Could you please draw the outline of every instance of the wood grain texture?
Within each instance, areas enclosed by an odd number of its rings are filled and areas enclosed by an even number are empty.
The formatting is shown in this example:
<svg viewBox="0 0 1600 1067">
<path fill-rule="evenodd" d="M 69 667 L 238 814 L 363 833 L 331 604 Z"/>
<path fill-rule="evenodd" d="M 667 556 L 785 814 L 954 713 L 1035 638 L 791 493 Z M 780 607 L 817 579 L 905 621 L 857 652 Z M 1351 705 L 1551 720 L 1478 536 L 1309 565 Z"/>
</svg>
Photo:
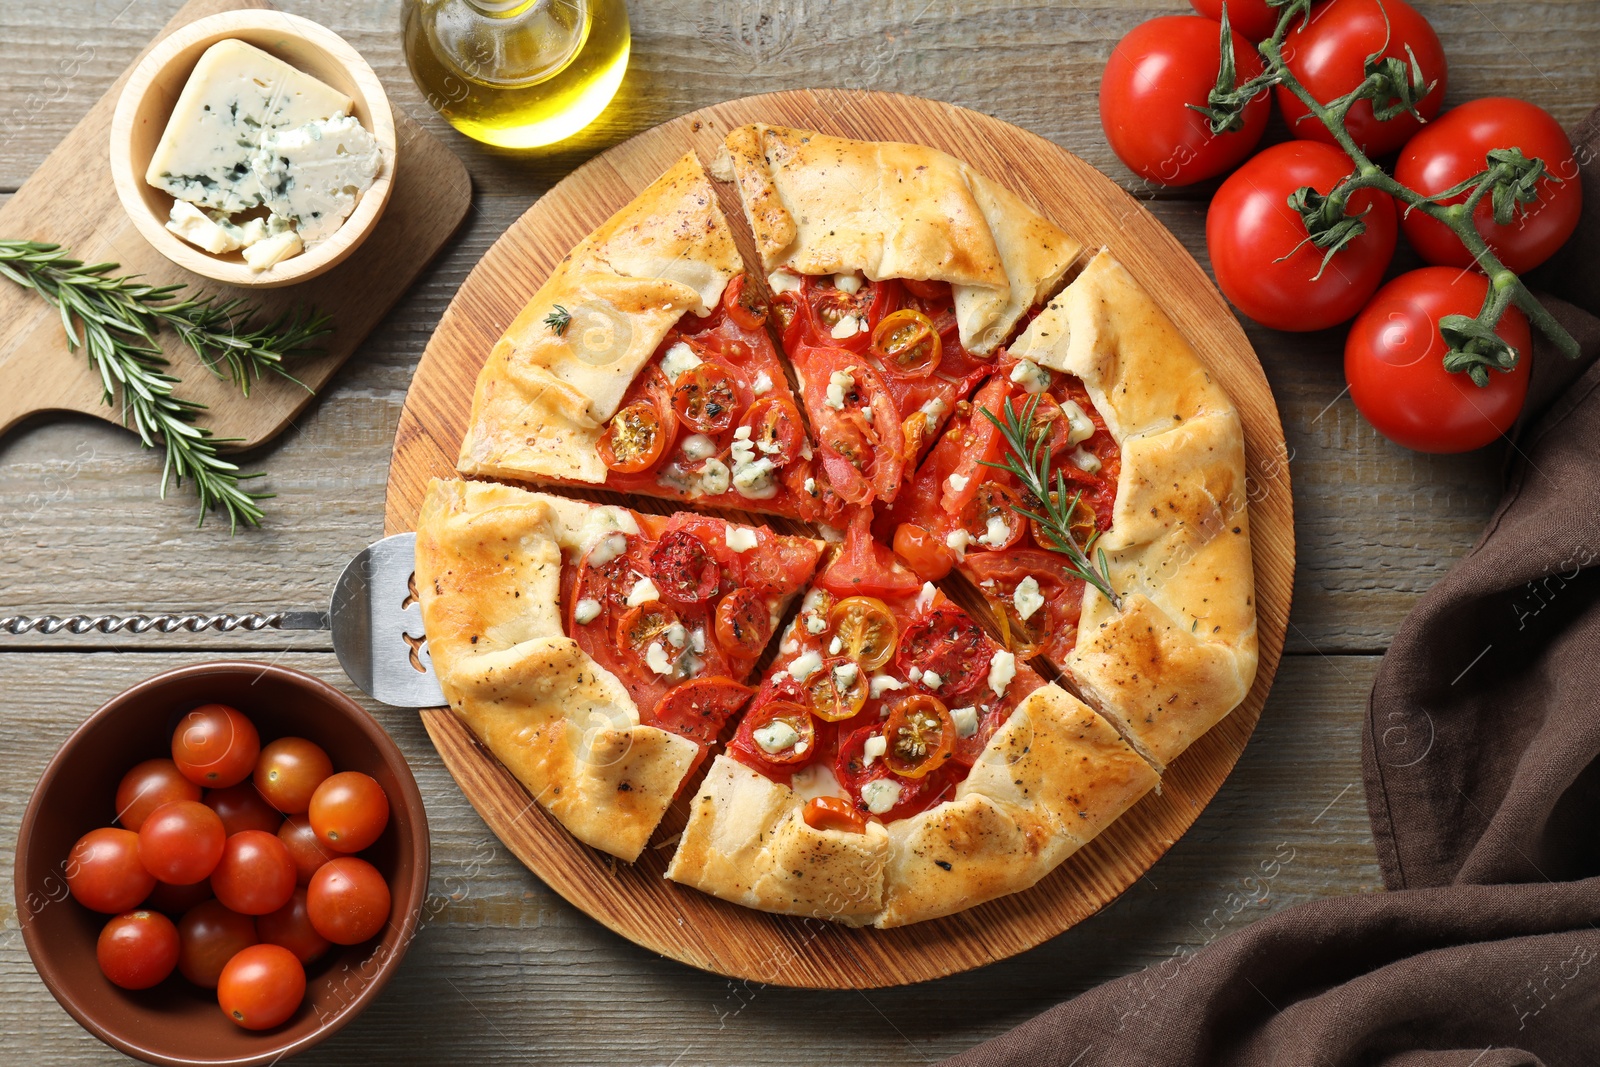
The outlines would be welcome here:
<svg viewBox="0 0 1600 1067">
<path fill-rule="evenodd" d="M 1129 1018 L 1199 946 L 1286 905 L 1379 887 L 1359 779 L 1359 730 L 1376 657 L 1416 599 L 1475 539 L 1497 500 L 1501 449 L 1454 457 L 1410 455 L 1374 434 L 1344 396 L 1339 331 L 1284 335 L 1244 324 L 1277 399 L 1291 455 L 1299 559 L 1286 656 L 1260 724 L 1234 771 L 1188 833 L 1111 908 L 1034 950 L 976 972 L 870 995 L 773 989 L 715 978 L 638 949 L 569 906 L 497 843 L 443 767 L 415 716 L 382 717 L 412 760 L 433 822 L 435 897 L 448 899 L 378 1003 L 332 1043 L 295 1063 L 709 1065 L 922 1064 L 968 1047 L 1106 979 L 1141 972 Z M 558 179 L 599 151 L 673 116 L 748 93 L 828 84 L 903 91 L 959 103 L 1032 130 L 1081 156 L 1135 194 L 1204 266 L 1205 186 L 1167 192 L 1143 187 L 1113 156 L 1099 128 L 1096 101 L 1100 68 L 1120 37 L 1146 18 L 1184 11 L 1182 0 L 884 0 L 830 20 L 825 0 L 657 0 L 632 4 L 634 58 L 617 100 L 591 129 L 550 150 L 518 155 L 481 147 L 450 130 L 411 84 L 398 43 L 399 0 L 279 0 L 280 6 L 331 26 L 367 56 L 395 104 L 465 160 L 478 195 L 459 233 L 283 436 L 243 457 L 272 493 L 266 527 L 232 539 L 212 524 L 197 532 L 186 495 L 155 496 L 160 461 L 119 428 L 87 416 L 35 416 L 0 440 L 0 612 L 315 606 L 322 602 L 349 555 L 381 535 L 387 464 L 407 386 L 425 343 L 462 280 L 498 236 Z M 275 659 L 343 683 L 324 634 L 4 640 L 0 662 L 7 686 L 0 736 L 10 774 L 0 789 L 0 849 L 10 850 L 23 802 L 50 754 L 76 721 L 115 691 L 169 667 L 230 654 Z M 183 3 L 179 0 L 0 0 L 0 198 L 27 179 Z M 1596 105 L 1600 52 L 1595 0 L 1545 0 L 1529 4 L 1413 0 L 1437 27 L 1452 64 L 1448 104 L 1499 93 L 1537 101 L 1570 127 Z M 56 1005 L 34 973 L 6 914 L 0 957 L 0 1060 L 48 1067 L 131 1062 L 98 1044 Z M 1285 843 L 1296 857 L 1261 893 L 1244 887 Z M 1403 250 L 1392 271 L 1416 265 Z"/>
<path fill-rule="evenodd" d="M 1149 795 L 1036 887 L 951 916 L 889 931 L 848 929 L 834 923 L 760 914 L 662 879 L 685 815 L 680 805 L 666 818 L 637 864 L 621 864 L 579 843 L 542 810 L 448 710 L 423 712 L 428 732 L 468 797 L 507 847 L 568 900 L 625 937 L 662 954 L 728 977 L 811 988 L 870 988 L 928 980 L 991 963 L 1032 947 L 1090 916 L 1126 890 L 1187 828 L 1224 779 L 1255 726 L 1275 672 L 1286 627 L 1294 562 L 1292 506 L 1282 429 L 1261 367 L 1233 316 L 1192 258 L 1138 203 L 1080 159 L 1023 130 L 948 104 L 891 94 L 820 90 L 754 96 L 702 109 L 640 135 L 587 163 L 545 195 L 486 253 L 447 309 L 423 356 L 402 412 L 390 473 L 386 531 L 410 530 L 430 477 L 452 477 L 478 371 L 501 333 L 570 248 L 690 149 L 711 161 L 729 129 L 759 120 L 859 138 L 908 140 L 945 150 L 1004 183 L 1091 248 L 1107 246 L 1180 327 L 1239 410 L 1244 426 L 1261 655 L 1256 684 L 1243 704 L 1167 769 L 1161 793 Z M 719 184 L 718 193 L 748 262 L 757 263 L 733 186 Z M 672 505 L 601 493 L 593 495 L 659 511 Z"/>
<path fill-rule="evenodd" d="M 1129 1015 L 1162 995 L 1167 976 L 1198 947 L 1279 909 L 1339 892 L 1372 892 L 1380 886 L 1359 785 L 1359 723 L 1346 712 L 1363 701 L 1376 657 L 1289 657 L 1280 672 L 1267 713 L 1235 770 L 1189 832 L 1112 907 L 1049 942 L 1003 964 L 911 987 L 860 992 L 793 990 L 725 979 L 690 969 L 631 944 L 592 921 L 527 871 L 481 821 L 441 763 L 415 714 L 375 706 L 344 680 L 331 653 L 290 653 L 277 661 L 334 682 L 377 715 L 409 759 L 429 814 L 434 860 L 424 929 L 381 998 L 343 1032 L 293 1063 L 317 1067 L 361 1063 L 440 1065 L 614 1065 L 766 1067 L 785 1065 L 918 1065 L 961 1050 L 1085 989 L 1120 975 L 1143 973 Z M 0 738 L 15 785 L 0 808 L 0 853 L 10 855 L 27 789 L 74 725 L 107 698 L 146 676 L 202 658 L 191 654 L 85 655 L 0 654 L 10 696 Z M 52 999 L 27 962 L 8 893 L 0 901 L 0 1062 L 50 1066 L 129 1063 L 77 1027 Z"/>
<path fill-rule="evenodd" d="M 322 354 L 296 364 L 293 371 L 306 386 L 276 377 L 255 384 L 248 399 L 227 382 L 218 379 L 169 331 L 161 331 L 161 344 L 183 384 L 179 395 L 206 405 L 205 425 L 246 449 L 277 436 L 321 388 L 401 296 L 459 224 L 471 201 L 470 180 L 463 164 L 436 138 L 396 111 L 396 163 L 389 205 L 366 242 L 343 262 L 312 282 L 271 291 L 227 286 L 184 270 L 148 244 L 120 203 L 107 159 L 108 136 L 125 71 L 0 211 L 0 235 L 61 244 L 85 262 L 117 261 L 121 273 L 141 275 L 154 284 L 180 283 L 223 300 L 241 297 L 260 307 L 267 318 L 312 306 L 332 316 L 336 332 L 322 341 Z M 30 414 L 43 411 L 74 411 L 116 422 L 120 408 L 104 403 L 102 382 L 82 356 L 68 358 L 59 314 L 32 293 L 9 284 L 0 290 L 0 434 Z M 193 0 L 175 15 L 161 35 L 206 15 L 238 7 L 271 8 L 264 0 Z"/>
</svg>

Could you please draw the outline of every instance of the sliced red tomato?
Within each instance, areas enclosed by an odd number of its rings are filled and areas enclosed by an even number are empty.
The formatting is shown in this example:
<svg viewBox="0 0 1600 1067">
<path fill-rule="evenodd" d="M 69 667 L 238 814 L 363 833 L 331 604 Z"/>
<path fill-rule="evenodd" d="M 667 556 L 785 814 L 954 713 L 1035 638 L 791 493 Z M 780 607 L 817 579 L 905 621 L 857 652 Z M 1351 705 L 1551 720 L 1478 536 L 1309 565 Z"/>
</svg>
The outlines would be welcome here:
<svg viewBox="0 0 1600 1067">
<path fill-rule="evenodd" d="M 957 738 L 955 725 L 948 709 L 943 702 L 930 695 L 918 693 L 904 698 L 894 705 L 882 730 L 887 743 L 884 761 L 890 771 L 904 778 L 919 779 L 942 767 L 952 758 Z"/>
<path fill-rule="evenodd" d="M 954 562 L 954 556 L 942 540 L 922 526 L 912 523 L 901 523 L 896 527 L 893 537 L 893 551 L 902 559 L 925 581 L 937 581 L 949 574 Z"/>
<path fill-rule="evenodd" d="M 767 307 L 747 285 L 747 275 L 741 273 L 732 279 L 724 289 L 722 305 L 728 317 L 740 328 L 747 331 L 757 331 L 765 324 L 768 314 Z"/>
<path fill-rule="evenodd" d="M 809 799 L 802 810 L 802 817 L 808 826 L 814 829 L 856 833 L 864 833 L 867 825 L 866 818 L 847 800 L 830 795 Z"/>
<path fill-rule="evenodd" d="M 818 752 L 815 723 L 806 707 L 799 703 L 784 699 L 771 700 L 749 712 L 741 722 L 729 749 L 744 762 L 768 776 L 783 780 L 795 770 L 813 760 Z"/>
<path fill-rule="evenodd" d="M 727 721 L 750 699 L 756 691 L 727 677 L 706 677 L 691 680 L 675 687 L 664 695 L 654 709 L 653 720 L 656 725 L 707 746 L 715 743 Z"/>
<path fill-rule="evenodd" d="M 822 550 L 813 540 L 791 537 L 780 537 L 758 527 L 758 545 L 743 554 L 742 582 L 767 597 L 787 596 L 803 588 L 813 575 Z"/>
<path fill-rule="evenodd" d="M 662 595 L 679 604 L 701 604 L 715 596 L 721 586 L 722 572 L 717 559 L 702 539 L 681 528 L 666 532 L 651 550 L 649 558 L 651 572 L 655 585 Z"/>
<path fill-rule="evenodd" d="M 805 443 L 805 430 L 800 414 L 793 403 L 783 397 L 768 395 L 755 401 L 741 420 L 741 425 L 751 427 L 750 440 L 758 455 L 768 457 L 777 467 L 784 467 L 801 454 Z"/>
<path fill-rule="evenodd" d="M 674 628 L 682 626 L 681 619 L 671 606 L 658 599 L 624 610 L 617 621 L 614 633 L 615 648 L 620 655 L 642 661 L 651 643 L 662 643 L 664 649 L 672 649 L 669 656 L 678 651 L 669 642 L 669 634 L 675 632 Z"/>
<path fill-rule="evenodd" d="M 673 408 L 680 419 L 698 432 L 717 436 L 731 428 L 741 404 L 740 387 L 729 370 L 715 362 L 705 361 L 680 377 L 673 390 Z"/>
<path fill-rule="evenodd" d="M 895 557 L 892 550 L 873 539 L 870 528 L 871 511 L 858 511 L 850 523 L 843 546 L 817 579 L 817 584 L 838 597 L 866 596 L 884 598 L 913 596 L 920 590 L 922 582 L 917 575 Z"/>
<path fill-rule="evenodd" d="M 810 675 L 805 684 L 809 695 L 811 712 L 818 718 L 826 722 L 838 722 L 852 718 L 862 710 L 868 697 L 869 689 L 867 669 L 847 657 L 836 657 L 824 660 L 821 666 Z"/>
<path fill-rule="evenodd" d="M 960 525 L 968 534 L 971 540 L 970 548 L 1004 551 L 1018 543 L 1028 528 L 1028 522 L 1017 510 L 1023 503 L 1015 491 L 995 480 L 982 482 L 959 514 Z"/>
<path fill-rule="evenodd" d="M 964 429 L 954 445 L 959 457 L 940 487 L 940 506 L 950 515 L 959 515 L 993 471 L 986 463 L 999 461 L 1004 447 L 1004 442 L 999 430 L 983 413 L 987 411 L 998 417 L 1002 414 L 1005 400 L 1009 392 L 1009 384 L 1002 375 L 995 375 L 974 397 L 972 411 Z"/>
<path fill-rule="evenodd" d="M 650 469 L 659 462 L 667 447 L 670 435 L 657 405 L 648 399 L 640 399 L 626 405 L 609 420 L 597 443 L 597 449 L 602 460 L 611 471 L 624 474 L 637 473 Z"/>
<path fill-rule="evenodd" d="M 974 620 L 953 606 L 936 607 L 912 621 L 905 627 L 900 638 L 897 665 L 899 672 L 909 678 L 913 667 L 924 679 L 929 672 L 936 674 L 939 684 L 935 686 L 927 682 L 916 683 L 940 694 L 941 699 L 952 700 L 973 692 L 986 681 L 993 652 L 992 644 Z"/>
<path fill-rule="evenodd" d="M 715 630 L 718 644 L 730 657 L 748 659 L 757 658 L 765 648 L 772 634 L 771 616 L 766 601 L 758 590 L 744 585 L 724 595 L 716 607 Z"/>
<path fill-rule="evenodd" d="M 1060 663 L 1075 645 L 1077 625 L 1081 612 L 1084 582 L 1067 575 L 1064 555 L 1041 549 L 1017 549 L 1005 554 L 986 553 L 968 555 L 962 569 L 985 596 L 1002 626 L 1008 648 L 1023 660 L 1040 653 Z M 1043 604 L 1023 618 L 1016 602 L 1016 589 L 1027 577 L 1033 577 Z"/>
<path fill-rule="evenodd" d="M 806 365 L 807 391 L 826 471 L 836 491 L 851 503 L 862 503 L 874 496 L 887 502 L 895 498 L 905 470 L 901 438 L 901 416 L 881 375 L 857 356 L 836 347 L 802 350 L 798 356 Z M 869 495 L 861 496 L 858 490 L 862 478 L 870 485 Z M 859 479 L 843 468 L 848 466 L 859 474 Z"/>
<path fill-rule="evenodd" d="M 835 778 L 848 793 L 855 808 L 864 818 L 870 813 L 887 823 L 922 811 L 941 798 L 949 783 L 938 773 L 921 778 L 908 779 L 893 775 L 881 756 L 868 760 L 865 754 L 865 744 L 868 739 L 883 734 L 883 725 L 874 723 L 860 728 L 845 736 L 840 743 L 834 764 Z M 876 780 L 891 780 L 899 792 L 891 807 L 880 813 L 872 813 L 862 794 L 863 787 Z"/>
</svg>

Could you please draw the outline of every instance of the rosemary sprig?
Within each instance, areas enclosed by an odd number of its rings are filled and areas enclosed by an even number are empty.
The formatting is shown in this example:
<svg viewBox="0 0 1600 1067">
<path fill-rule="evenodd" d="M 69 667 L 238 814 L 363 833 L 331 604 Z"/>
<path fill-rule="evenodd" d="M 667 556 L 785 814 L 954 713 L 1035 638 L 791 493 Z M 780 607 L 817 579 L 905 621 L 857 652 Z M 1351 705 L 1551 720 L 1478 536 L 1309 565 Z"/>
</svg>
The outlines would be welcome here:
<svg viewBox="0 0 1600 1067">
<path fill-rule="evenodd" d="M 256 325 L 241 300 L 217 301 L 214 297 L 180 300 L 181 284 L 155 286 L 113 273 L 118 263 L 84 264 L 55 244 L 0 239 L 0 275 L 37 293 L 59 311 L 70 351 L 83 350 L 102 383 L 104 403 L 112 406 L 120 396 L 123 422 L 136 432 L 145 448 L 165 448 L 161 488 L 163 498 L 170 481 L 191 480 L 200 505 L 199 525 L 213 507 L 224 510 L 234 533 L 240 524 L 258 525 L 263 515 L 259 502 L 271 495 L 248 492 L 241 484 L 261 474 L 240 474 L 238 466 L 220 457 L 217 446 L 228 443 L 195 422 L 204 405 L 176 396 L 177 378 L 155 339 L 161 325 L 171 327 L 215 375 L 229 377 L 247 396 L 249 383 L 267 371 L 289 377 L 283 359 L 307 350 L 308 343 L 330 330 L 327 316 L 283 316 L 265 325 Z"/>
<path fill-rule="evenodd" d="M 572 315 L 564 305 L 556 304 L 543 321 L 544 325 L 551 330 L 558 336 L 563 336 L 570 324 Z"/>
<path fill-rule="evenodd" d="M 1053 544 L 1044 546 L 1066 556 L 1070 573 L 1100 591 L 1117 609 L 1121 607 L 1121 599 L 1112 589 L 1105 551 L 1096 547 L 1100 532 L 1092 533 L 1081 547 L 1071 535 L 1072 518 L 1082 498 L 1081 489 L 1069 498 L 1064 475 L 1053 469 L 1044 426 L 1035 429 L 1035 414 L 1042 394 L 1036 394 L 1027 401 L 1019 416 L 1009 397 L 1005 398 L 1000 416 L 982 407 L 978 409 L 1000 432 L 1008 447 L 1002 462 L 980 461 L 985 465 L 1010 472 L 1031 496 L 1040 502 L 1040 513 L 1016 505 L 1012 507 L 1019 515 L 1035 521 Z"/>
</svg>

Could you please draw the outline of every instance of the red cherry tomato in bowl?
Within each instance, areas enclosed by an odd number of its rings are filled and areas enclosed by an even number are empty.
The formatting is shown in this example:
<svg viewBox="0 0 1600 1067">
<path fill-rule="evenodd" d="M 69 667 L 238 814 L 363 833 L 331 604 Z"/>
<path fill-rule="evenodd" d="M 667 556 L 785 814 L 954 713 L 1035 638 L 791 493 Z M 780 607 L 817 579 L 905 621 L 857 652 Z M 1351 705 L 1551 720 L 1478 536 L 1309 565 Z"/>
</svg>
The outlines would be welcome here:
<svg viewBox="0 0 1600 1067">
<path fill-rule="evenodd" d="M 1508 310 L 1495 331 L 1522 355 L 1514 369 L 1508 372 L 1489 370 L 1490 386 L 1481 389 L 1464 373 L 1448 373 L 1442 362 L 1447 348 L 1438 328 L 1439 318 L 1450 314 L 1477 315 L 1489 283 L 1483 274 L 1442 267 L 1429 267 L 1402 274 L 1381 289 L 1351 327 L 1345 347 L 1345 371 L 1353 401 L 1369 422 L 1392 441 L 1418 451 L 1442 453 L 1467 451 L 1488 444 L 1511 428 L 1522 408 L 1526 396 L 1531 362 L 1531 332 L 1526 318 L 1516 307 Z"/>
<path fill-rule="evenodd" d="M 1425 83 L 1433 87 L 1416 101 L 1416 110 L 1427 121 L 1438 115 L 1447 87 L 1447 61 L 1439 38 L 1427 20 L 1403 0 L 1332 0 L 1313 9 L 1308 20 L 1294 18 L 1281 53 L 1288 67 L 1312 97 L 1322 104 L 1349 93 L 1365 80 L 1366 57 L 1381 50 L 1384 57 L 1396 57 L 1410 69 L 1410 54 L 1414 54 Z M 1343 124 L 1354 140 L 1369 156 L 1383 156 L 1398 149 L 1423 126 L 1407 111 L 1380 122 L 1375 116 L 1372 101 L 1360 100 L 1351 107 Z M 1335 144 L 1334 136 L 1285 85 L 1275 89 L 1279 105 L 1294 137 Z"/>
<path fill-rule="evenodd" d="M 1394 168 L 1397 181 L 1429 196 L 1459 184 L 1484 170 L 1489 149 L 1519 147 L 1527 157 L 1542 159 L 1550 176 L 1537 183 L 1538 200 L 1517 209 L 1516 217 L 1505 227 L 1495 222 L 1489 196 L 1483 197 L 1474 213 L 1475 227 L 1506 267 L 1521 275 L 1548 260 L 1575 231 L 1584 201 L 1573 149 L 1567 134 L 1549 113 L 1531 103 L 1504 97 L 1473 100 L 1450 110 L 1407 142 Z M 1412 211 L 1400 220 L 1407 239 L 1427 262 L 1444 266 L 1473 267 L 1473 258 L 1451 229 L 1420 211 Z M 1463 194 L 1448 203 L 1458 203 L 1467 197 Z"/>
<path fill-rule="evenodd" d="M 297 867 L 286 846 L 276 835 L 262 831 L 247 830 L 227 838 L 220 862 L 211 876 L 211 883 L 218 900 L 231 910 L 248 915 L 261 915 L 277 910 L 291 899 L 296 883 Z"/>
<path fill-rule="evenodd" d="M 136 910 L 113 918 L 104 927 L 97 941 L 96 954 L 102 972 L 114 985 L 131 990 L 148 989 L 162 982 L 177 965 L 180 948 L 178 929 L 167 916 L 151 910 Z"/>
<path fill-rule="evenodd" d="M 162 882 L 171 885 L 191 885 L 207 879 L 222 856 L 227 836 L 222 820 L 212 808 L 196 801 L 176 801 L 158 808 L 146 818 L 139 832 L 140 858 L 145 867 Z"/>
<path fill-rule="evenodd" d="M 68 854 L 65 870 L 66 881 L 71 895 L 80 903 L 94 911 L 110 914 L 118 914 L 137 907 L 153 891 L 157 880 L 141 863 L 138 835 L 128 830 L 106 827 L 90 831 L 78 840 Z"/>
<path fill-rule="evenodd" d="M 254 786 L 272 807 L 283 813 L 305 813 L 316 788 L 334 771 L 331 759 L 320 746 L 304 738 L 284 737 L 271 742 L 262 749 L 254 773 Z"/>
<path fill-rule="evenodd" d="M 255 921 L 250 917 L 231 910 L 215 899 L 197 904 L 186 912 L 179 921 L 180 951 L 177 965 L 180 972 L 190 982 L 205 988 L 215 988 L 225 966 L 237 953 L 259 941 Z"/>
<path fill-rule="evenodd" d="M 237 784 L 251 775 L 260 751 L 259 734 L 250 719 L 232 707 L 219 704 L 209 704 L 194 709 L 182 718 L 172 736 L 172 757 L 178 768 L 191 782 L 209 788 L 223 788 Z"/>
<path fill-rule="evenodd" d="M 1207 244 L 1218 286 L 1242 313 L 1264 325 L 1281 330 L 1306 331 L 1331 327 L 1354 316 L 1377 288 L 1396 246 L 1397 224 L 1393 202 L 1386 193 L 1359 190 L 1349 201 L 1348 212 L 1361 215 L 1366 230 L 1340 250 L 1323 270 L 1324 251 L 1311 246 L 1304 221 L 1287 203 L 1290 194 L 1305 185 L 1325 194 L 1353 169 L 1350 159 L 1337 148 L 1306 141 L 1291 141 L 1263 150 L 1220 185 L 1207 214 Z"/>
<path fill-rule="evenodd" d="M 1220 57 L 1220 28 L 1216 22 L 1196 16 L 1169 16 L 1152 19 L 1134 28 L 1115 47 L 1102 75 L 1099 101 L 1102 124 L 1111 147 L 1129 168 L 1147 180 L 1166 185 L 1186 185 L 1227 172 L 1254 149 L 1264 132 L 1270 108 L 1269 94 L 1264 91 L 1246 105 L 1239 129 L 1218 135 L 1211 132 L 1208 119 L 1188 105 L 1204 106 L 1218 79 Z M 1234 32 L 1233 39 L 1238 85 L 1262 72 L 1261 60 L 1248 42 Z"/>
<path fill-rule="evenodd" d="M 303 966 L 290 950 L 276 944 L 258 944 L 242 950 L 229 961 L 222 971 L 218 985 L 218 1001 L 223 1011 L 233 1022 L 248 1030 L 264 1030 L 280 1025 L 293 1015 L 305 998 L 306 978 Z"/>
<path fill-rule="evenodd" d="M 125 829 L 137 832 L 148 815 L 163 804 L 175 801 L 200 801 L 201 788 L 184 776 L 171 759 L 152 759 L 141 762 L 128 771 L 120 781 L 116 797 L 117 819 Z"/>
<path fill-rule="evenodd" d="M 247 830 L 259 830 L 275 833 L 283 819 L 283 814 L 267 802 L 252 780 L 248 780 L 227 788 L 206 791 L 202 802 L 219 816 L 229 836 Z"/>
<path fill-rule="evenodd" d="M 348 771 L 331 776 L 318 786 L 311 800 L 308 817 L 323 847 L 339 853 L 355 853 L 367 848 L 377 840 L 388 822 L 390 810 L 386 795 L 376 779 L 360 772 Z"/>
<path fill-rule="evenodd" d="M 345 945 L 357 944 L 374 936 L 381 931 L 389 920 L 392 900 L 389 888 L 381 873 L 369 863 L 356 857 L 344 856 L 330 862 L 318 870 L 307 888 L 307 904 L 309 920 L 316 933 L 336 944 Z"/>
<path fill-rule="evenodd" d="M 1226 7 L 1231 28 L 1252 43 L 1259 42 L 1271 36 L 1277 25 L 1282 9 L 1270 7 L 1266 0 L 1227 0 Z M 1190 0 L 1192 7 L 1201 15 L 1220 22 L 1224 6 L 1224 0 Z"/>
</svg>

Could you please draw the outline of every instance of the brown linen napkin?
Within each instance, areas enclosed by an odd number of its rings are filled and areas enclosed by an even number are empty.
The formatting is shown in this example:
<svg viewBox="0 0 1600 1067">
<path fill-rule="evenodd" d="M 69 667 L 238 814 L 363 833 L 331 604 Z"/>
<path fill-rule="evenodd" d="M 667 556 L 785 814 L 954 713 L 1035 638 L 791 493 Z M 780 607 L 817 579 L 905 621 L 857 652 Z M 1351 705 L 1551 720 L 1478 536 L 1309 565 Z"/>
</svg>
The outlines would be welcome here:
<svg viewBox="0 0 1600 1067">
<path fill-rule="evenodd" d="M 947 1062 L 958 1067 L 1186 1067 L 1190 1065 L 1443 1067 L 1600 1066 L 1600 587 L 1600 302 L 1600 114 L 1598 109 L 1575 133 L 1587 207 L 1577 236 L 1533 281 L 1555 294 L 1546 303 L 1582 343 L 1585 358 L 1571 364 L 1537 341 L 1528 413 L 1509 454 L 1506 495 L 1477 545 L 1418 602 L 1385 655 L 1370 698 L 1363 748 L 1364 778 L 1376 847 L 1389 892 L 1324 900 L 1282 911 L 1205 947 L 1172 976 L 1148 971 L 1101 986 Z"/>
</svg>

